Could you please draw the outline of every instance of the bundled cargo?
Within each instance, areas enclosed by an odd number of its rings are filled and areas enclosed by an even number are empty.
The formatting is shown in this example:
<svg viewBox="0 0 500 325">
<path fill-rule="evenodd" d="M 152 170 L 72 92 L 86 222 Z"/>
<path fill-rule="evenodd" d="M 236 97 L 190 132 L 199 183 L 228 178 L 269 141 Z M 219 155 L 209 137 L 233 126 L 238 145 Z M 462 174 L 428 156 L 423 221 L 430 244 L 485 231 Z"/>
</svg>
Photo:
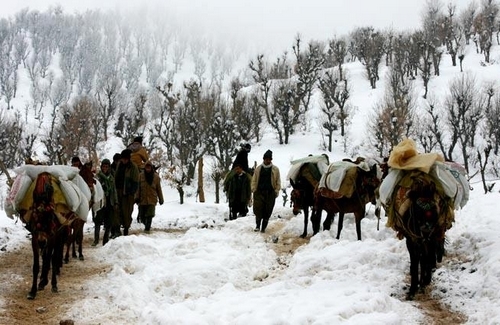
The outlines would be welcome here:
<svg viewBox="0 0 500 325">
<path fill-rule="evenodd" d="M 29 210 L 33 203 L 33 192 L 36 185 L 37 176 L 41 173 L 48 173 L 52 176 L 50 181 L 53 189 L 53 202 L 55 211 L 61 215 L 65 215 L 69 212 L 74 212 L 83 222 L 87 220 L 89 209 L 89 203 L 91 199 L 91 191 L 85 182 L 79 174 L 78 168 L 62 165 L 54 165 L 50 166 L 38 165 L 24 165 L 14 170 L 16 176 L 10 191 L 5 201 L 5 210 L 8 217 L 12 218 L 16 214 L 22 217 L 24 222 L 28 222 L 30 215 Z"/>
</svg>

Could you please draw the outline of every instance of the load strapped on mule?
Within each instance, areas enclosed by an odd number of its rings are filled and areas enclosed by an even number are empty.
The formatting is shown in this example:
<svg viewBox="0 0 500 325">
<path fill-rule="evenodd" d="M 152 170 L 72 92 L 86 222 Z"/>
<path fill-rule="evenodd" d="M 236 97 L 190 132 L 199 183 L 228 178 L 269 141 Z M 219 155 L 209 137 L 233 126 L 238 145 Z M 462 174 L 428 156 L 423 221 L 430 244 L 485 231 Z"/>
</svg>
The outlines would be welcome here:
<svg viewBox="0 0 500 325">
<path fill-rule="evenodd" d="M 307 237 L 307 232 L 309 213 L 309 208 L 314 205 L 314 191 L 318 184 L 321 177 L 326 171 L 328 169 L 329 159 L 326 154 L 312 156 L 314 155 L 291 161 L 292 166 L 291 166 L 286 178 L 289 180 L 293 189 L 291 193 L 291 201 L 290 203 L 293 208 L 293 214 L 297 215 L 300 211 L 304 211 L 304 230 L 301 236 L 303 238 Z"/>
<path fill-rule="evenodd" d="M 402 239 L 407 227 L 402 217 L 411 205 L 410 195 L 413 184 L 417 181 L 424 186 L 433 182 L 436 190 L 434 195 L 433 202 L 437 202 L 438 226 L 445 230 L 450 229 L 454 220 L 454 211 L 464 207 L 469 198 L 469 186 L 465 169 L 457 163 L 444 161 L 443 157 L 437 153 L 430 153 L 418 154 L 414 141 L 410 139 L 405 139 L 392 150 L 388 163 L 390 170 L 387 176 L 382 183 L 379 190 L 380 200 L 386 211 L 388 219 L 386 225 L 398 232 L 398 238 Z M 423 210 L 429 211 L 431 203 L 419 200 L 415 203 L 421 205 Z"/>
<path fill-rule="evenodd" d="M 365 179 L 366 183 L 372 181 L 374 184 L 361 184 L 364 185 L 371 185 L 371 187 L 376 188 L 382 175 L 382 173 L 377 161 L 373 159 L 366 159 L 362 157 L 358 157 L 355 161 L 349 159 L 345 159 L 341 161 L 333 162 L 328 168 L 322 177 L 319 183 L 319 191 L 322 196 L 335 199 L 344 198 L 351 198 L 356 190 L 356 180 L 360 171 L 369 172 L 376 169 L 374 177 Z"/>
<path fill-rule="evenodd" d="M 79 173 L 78 169 L 73 167 L 62 165 L 54 165 L 50 166 L 38 165 L 24 165 L 14 170 L 17 176 L 15 178 L 9 193 L 5 201 L 5 210 L 8 217 L 13 219 L 14 215 L 18 215 L 25 224 L 29 222 L 31 215 L 31 208 L 34 202 L 33 194 L 35 189 L 37 176 L 42 173 L 50 173 L 50 184 L 53 191 L 52 195 L 54 210 L 61 224 L 67 224 L 71 222 L 65 218 L 70 215 L 76 216 L 85 221 L 87 220 L 91 198 L 91 193 L 89 188 Z"/>
<path fill-rule="evenodd" d="M 300 159 L 292 160 L 290 169 L 287 175 L 286 179 L 291 181 L 292 186 L 300 181 L 301 176 L 308 181 L 313 187 L 316 187 L 323 174 L 327 171 L 329 163 L 329 158 L 325 153 L 320 155 L 311 155 Z"/>
</svg>

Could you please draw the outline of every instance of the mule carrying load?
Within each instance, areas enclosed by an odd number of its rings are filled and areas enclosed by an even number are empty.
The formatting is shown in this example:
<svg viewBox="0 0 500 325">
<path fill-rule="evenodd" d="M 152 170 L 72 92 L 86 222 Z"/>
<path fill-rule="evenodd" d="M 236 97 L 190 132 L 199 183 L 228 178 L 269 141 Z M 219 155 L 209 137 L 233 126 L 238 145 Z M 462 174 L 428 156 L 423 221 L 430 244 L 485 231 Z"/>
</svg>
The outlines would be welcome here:
<svg viewBox="0 0 500 325">
<path fill-rule="evenodd" d="M 379 188 L 380 200 L 385 209 L 388 218 L 387 225 L 395 230 L 399 239 L 406 238 L 406 243 L 410 256 L 410 265 L 411 285 L 407 298 L 412 300 L 418 288 L 422 289 L 431 282 L 432 271 L 441 260 L 444 253 L 445 231 L 452 227 L 454 220 L 454 211 L 464 207 L 469 198 L 469 186 L 464 167 L 452 162 L 445 162 L 442 156 L 436 153 L 418 154 L 414 140 L 406 139 L 396 146 L 389 157 L 388 164 L 391 169 Z"/>
<path fill-rule="evenodd" d="M 314 233 L 318 233 L 320 226 L 322 209 L 327 212 L 327 217 L 323 223 L 323 230 L 330 230 L 335 213 L 339 213 L 337 236 L 338 240 L 343 226 L 344 213 L 353 213 L 355 217 L 357 239 L 361 241 L 361 221 L 364 217 L 366 213 L 366 204 L 375 201 L 375 191 L 380 184 L 382 172 L 377 161 L 373 159 L 367 159 L 359 157 L 354 161 L 347 159 L 332 163 L 319 182 L 315 195 L 314 213 L 311 219 L 312 221 Z"/>
<path fill-rule="evenodd" d="M 293 189 L 291 195 L 291 204 L 293 207 L 293 214 L 297 215 L 301 209 L 304 213 L 304 229 L 302 234 L 300 237 L 304 238 L 307 236 L 307 232 L 309 213 L 309 207 L 314 206 L 314 191 L 322 176 L 328 168 L 329 162 L 329 157 L 325 154 L 315 156 L 311 155 L 307 157 L 291 161 L 292 165 L 287 175 L 287 180 L 288 178 Z"/>
<path fill-rule="evenodd" d="M 79 173 L 77 168 L 66 166 L 25 165 L 15 170 L 17 175 L 12 184 L 10 192 L 5 203 L 5 210 L 8 217 L 13 218 L 14 215 L 18 215 L 31 235 L 31 240 L 33 255 L 33 280 L 31 289 L 28 295 L 28 299 L 34 299 L 38 290 L 43 290 L 48 283 L 48 273 L 52 264 L 52 292 L 57 292 L 57 276 L 62 265 L 63 248 L 71 226 L 78 221 L 82 223 L 86 221 L 89 211 L 89 203 L 91 199 L 91 191 Z M 40 269 L 39 259 L 41 253 L 42 259 L 42 270 L 40 280 L 37 287 L 37 280 Z"/>
<path fill-rule="evenodd" d="M 76 168 L 63 165 L 54 165 L 50 166 L 40 165 L 24 165 L 14 170 L 16 176 L 5 202 L 5 210 L 8 217 L 13 218 L 16 213 L 24 223 L 29 222 L 30 214 L 30 209 L 33 204 L 33 193 L 35 189 L 37 176 L 43 172 L 51 174 L 51 184 L 53 187 L 53 201 L 56 214 L 60 216 L 68 215 L 70 212 L 74 212 L 81 220 L 86 221 L 90 210 L 89 203 L 92 199 L 90 190 Z"/>
</svg>

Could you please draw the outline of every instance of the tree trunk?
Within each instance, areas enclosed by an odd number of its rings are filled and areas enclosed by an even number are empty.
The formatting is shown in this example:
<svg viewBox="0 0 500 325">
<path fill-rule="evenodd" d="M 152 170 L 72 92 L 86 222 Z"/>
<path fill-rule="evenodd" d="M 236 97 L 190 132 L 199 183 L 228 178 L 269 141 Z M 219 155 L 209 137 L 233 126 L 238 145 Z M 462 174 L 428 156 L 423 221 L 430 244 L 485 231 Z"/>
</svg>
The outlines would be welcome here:
<svg viewBox="0 0 500 325">
<path fill-rule="evenodd" d="M 333 133 L 330 129 L 329 131 L 328 138 L 328 151 L 331 152 L 332 152 L 332 147 L 333 137 Z"/>
<path fill-rule="evenodd" d="M 203 203 L 205 202 L 205 198 L 203 186 L 203 158 L 200 158 L 198 162 L 198 190 L 199 202 Z"/>
<path fill-rule="evenodd" d="M 215 186 L 215 203 L 218 204 L 220 203 L 220 183 L 222 179 L 223 178 L 218 175 L 215 178 L 214 176 Z"/>
<path fill-rule="evenodd" d="M 177 188 L 180 198 L 180 204 L 183 204 L 184 202 L 184 191 L 182 187 L 182 185 L 178 185 Z"/>
</svg>

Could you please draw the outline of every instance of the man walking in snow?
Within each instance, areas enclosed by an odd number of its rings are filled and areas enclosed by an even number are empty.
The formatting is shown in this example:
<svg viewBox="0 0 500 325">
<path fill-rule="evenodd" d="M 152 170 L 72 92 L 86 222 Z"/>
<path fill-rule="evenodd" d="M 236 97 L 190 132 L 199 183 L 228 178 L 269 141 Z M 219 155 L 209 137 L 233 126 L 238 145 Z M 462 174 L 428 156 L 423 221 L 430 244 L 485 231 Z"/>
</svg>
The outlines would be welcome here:
<svg viewBox="0 0 500 325">
<path fill-rule="evenodd" d="M 256 217 L 256 227 L 254 231 L 260 231 L 264 233 L 268 224 L 268 222 L 274 208 L 276 197 L 279 195 L 281 187 L 280 173 L 278 168 L 272 164 L 272 150 L 267 150 L 263 156 L 263 163 L 256 168 L 252 179 L 251 188 L 253 195 L 253 210 Z"/>
</svg>

